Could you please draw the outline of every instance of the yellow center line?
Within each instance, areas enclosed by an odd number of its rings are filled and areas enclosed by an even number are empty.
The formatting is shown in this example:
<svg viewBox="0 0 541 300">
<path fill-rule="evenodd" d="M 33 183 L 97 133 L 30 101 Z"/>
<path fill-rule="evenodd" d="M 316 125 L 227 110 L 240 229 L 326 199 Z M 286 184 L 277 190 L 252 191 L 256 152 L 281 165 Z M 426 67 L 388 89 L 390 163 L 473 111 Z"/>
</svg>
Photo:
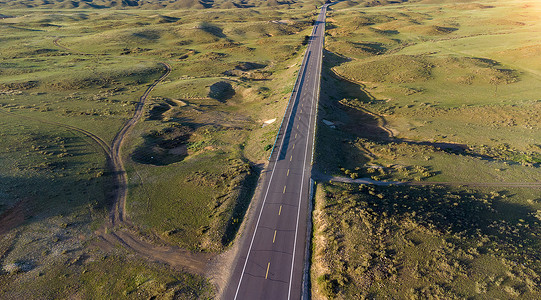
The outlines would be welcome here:
<svg viewBox="0 0 541 300">
<path fill-rule="evenodd" d="M 281 215 L 282 205 L 280 205 L 279 211 L 278 215 Z"/>
<path fill-rule="evenodd" d="M 292 156 L 291 154 L 290 161 L 292 161 Z"/>
<path fill-rule="evenodd" d="M 292 149 L 292 151 L 295 147 L 295 144 L 293 144 Z"/>
<path fill-rule="evenodd" d="M 288 176 L 290 172 L 290 169 L 287 170 L 287 175 L 285 176 Z"/>
<path fill-rule="evenodd" d="M 296 132 L 295 138 L 297 138 L 297 134 Z"/>
<path fill-rule="evenodd" d="M 277 231 L 275 230 L 273 238 L 273 243 L 275 243 L 275 240 Z"/>
<path fill-rule="evenodd" d="M 284 194 L 286 190 L 286 186 L 284 186 L 283 192 Z"/>
<path fill-rule="evenodd" d="M 297 130 L 299 127 L 299 123 L 297 126 Z"/>
<path fill-rule="evenodd" d="M 270 262 L 269 262 L 267 267 L 265 279 L 269 278 L 268 277 L 268 274 L 270 266 Z"/>
</svg>

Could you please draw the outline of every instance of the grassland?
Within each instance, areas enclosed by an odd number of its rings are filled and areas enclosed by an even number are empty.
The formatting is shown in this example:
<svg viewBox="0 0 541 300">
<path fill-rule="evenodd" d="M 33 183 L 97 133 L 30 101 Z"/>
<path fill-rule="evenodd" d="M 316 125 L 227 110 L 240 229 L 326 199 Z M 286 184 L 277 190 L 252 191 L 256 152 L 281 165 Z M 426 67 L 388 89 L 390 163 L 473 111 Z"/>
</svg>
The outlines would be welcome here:
<svg viewBox="0 0 541 300">
<path fill-rule="evenodd" d="M 45 252 L 50 252 L 50 256 L 55 256 L 63 263 L 38 263 L 41 259 L 33 261 L 29 260 L 18 260 L 5 265 L 5 272 L 2 276 L 2 294 L 10 298 L 40 299 L 47 298 L 74 298 L 92 299 L 96 298 L 107 299 L 146 299 L 154 297 L 160 299 L 211 299 L 213 295 L 213 287 L 209 282 L 199 276 L 171 269 L 166 266 L 148 261 L 117 249 L 104 254 L 101 248 L 83 241 L 75 251 L 62 250 L 54 247 L 41 250 Z M 25 255 L 29 253 L 26 248 Z"/>
<path fill-rule="evenodd" d="M 195 10 L 214 9 L 237 9 L 259 7 L 272 7 L 276 8 L 282 6 L 287 8 L 297 5 L 298 1 L 277 1 L 273 0 L 269 1 L 253 0 L 232 1 L 216 0 L 173 0 L 169 1 L 151 0 L 125 0 L 121 1 L 109 0 L 76 0 L 70 1 L 58 0 L 42 1 L 24 0 L 2 1 L 0 4 L 3 7 L 7 7 L 11 9 L 24 9 L 28 8 L 72 10 L 85 9 L 131 9 L 160 10 L 164 9 L 171 10 L 182 10 L 191 9 Z M 163 18 L 164 22 L 170 22 L 173 18 Z"/>
<path fill-rule="evenodd" d="M 312 277 L 313 297 L 333 299 L 395 298 L 494 299 L 513 298 L 534 299 L 539 297 L 539 263 L 536 248 L 539 244 L 539 185 L 541 156 L 539 128 L 539 95 L 535 88 L 541 84 L 540 70 L 539 4 L 534 2 L 490 1 L 475 3 L 458 3 L 442 1 L 420 1 L 413 3 L 373 7 L 350 1 L 335 5 L 328 19 L 325 57 L 323 65 L 320 118 L 326 120 L 318 128 L 315 162 L 316 171 L 335 176 L 410 183 L 410 185 L 372 186 L 323 183 L 319 186 L 314 215 L 314 236 Z"/>
<path fill-rule="evenodd" d="M 314 262 L 312 272 L 314 298 L 347 299 L 379 298 L 413 299 L 441 298 L 448 299 L 494 299 L 535 299 L 540 297 L 538 248 L 540 243 L 539 220 L 540 203 L 538 191 L 518 189 L 492 190 L 437 187 L 412 187 L 400 186 L 382 187 L 361 185 L 323 184 L 318 187 L 314 216 L 315 228 Z"/>
<path fill-rule="evenodd" d="M 350 169 L 360 168 L 368 161 L 375 165 L 387 168 L 391 165 L 408 168 L 420 165 L 433 171 L 434 181 L 467 181 L 471 179 L 479 181 L 531 181 L 538 176 L 538 165 L 541 161 L 539 142 L 539 97 L 534 87 L 539 85 L 539 67 L 535 49 L 540 45 L 533 32 L 539 29 L 535 4 L 525 8 L 514 2 L 498 3 L 482 5 L 445 5 L 441 10 L 429 4 L 420 4 L 381 8 L 339 8 L 346 3 L 336 5 L 328 27 L 326 70 L 323 83 L 330 85 L 341 84 L 339 91 L 327 92 L 323 117 L 337 122 L 347 148 L 355 148 L 361 159 L 345 160 L 339 168 L 327 171 L 337 173 L 341 168 Z M 460 172 L 461 161 L 480 172 Z M 524 14 L 510 12 L 511 8 L 526 9 Z M 478 17 L 475 21 L 467 17 L 475 13 Z M 326 168 L 324 159 L 321 164 Z"/>
<path fill-rule="evenodd" d="M 107 232 L 131 234 L 159 246 L 168 245 L 196 252 L 219 253 L 228 247 L 235 238 L 280 122 L 263 122 L 281 117 L 301 59 L 304 36 L 310 32 L 312 7 L 302 3 L 286 5 L 284 10 L 264 7 L 241 9 L 232 14 L 213 6 L 213 10 L 100 10 L 80 7 L 58 10 L 56 1 L 37 9 L 22 9 L 13 2 L 11 8 L 2 11 L 0 52 L 2 56 L 0 72 L 1 154 L 0 181 L 2 252 L 1 298 L 18 298 L 22 290 L 31 291 L 34 298 L 87 298 L 98 295 L 114 298 L 158 297 L 184 299 L 213 297 L 213 287 L 205 278 L 143 260 L 102 239 Z M 172 71 L 166 79 L 152 90 L 143 109 L 143 116 L 126 138 L 121 152 L 128 178 L 127 221 L 121 227 L 104 229 L 114 192 L 113 177 L 107 163 L 108 147 L 124 124 L 133 116 L 136 106 L 147 87 L 165 73 L 162 63 L 170 64 Z M 110 275 L 96 280 L 103 272 Z"/>
</svg>

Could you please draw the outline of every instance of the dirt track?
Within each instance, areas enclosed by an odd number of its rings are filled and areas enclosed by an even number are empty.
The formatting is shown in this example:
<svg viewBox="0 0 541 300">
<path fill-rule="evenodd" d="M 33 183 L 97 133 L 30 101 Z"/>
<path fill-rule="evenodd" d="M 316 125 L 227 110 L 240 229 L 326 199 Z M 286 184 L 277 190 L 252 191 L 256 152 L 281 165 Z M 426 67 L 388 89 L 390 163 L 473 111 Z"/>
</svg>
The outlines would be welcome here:
<svg viewBox="0 0 541 300">
<path fill-rule="evenodd" d="M 368 178 L 362 178 L 352 179 L 348 177 L 337 176 L 333 176 L 317 172 L 313 172 L 312 177 L 315 181 L 326 182 L 330 182 L 328 181 L 337 182 L 359 184 L 364 184 L 384 186 L 394 185 L 417 186 L 435 185 L 452 186 L 488 187 L 508 187 L 531 188 L 541 188 L 541 182 L 525 182 L 521 183 L 513 182 L 448 182 L 426 181 L 379 181 Z"/>
<path fill-rule="evenodd" d="M 175 268 L 189 271 L 193 273 L 203 275 L 207 270 L 207 264 L 214 255 L 201 253 L 192 253 L 186 250 L 176 247 L 164 245 L 158 245 L 142 240 L 140 236 L 130 229 L 131 225 L 126 215 L 127 177 L 122 158 L 122 147 L 126 137 L 141 118 L 146 100 L 153 89 L 169 75 L 172 69 L 170 65 L 164 62 L 159 63 L 165 67 L 165 72 L 147 88 L 137 103 L 133 116 L 128 120 L 124 124 L 114 138 L 111 146 L 98 136 L 84 129 L 60 123 L 32 117 L 23 116 L 0 110 L 0 113 L 7 114 L 37 121 L 44 123 L 61 127 L 78 132 L 88 137 L 100 147 L 106 156 L 107 166 L 113 173 L 114 187 L 112 194 L 113 202 L 108 221 L 101 229 L 96 232 L 99 238 L 98 244 L 109 250 L 117 245 L 122 245 L 126 248 L 144 257 L 154 261 L 165 263 Z M 60 44 L 60 38 L 56 38 L 52 43 L 65 50 L 80 55 L 90 55 L 69 48 Z"/>
<path fill-rule="evenodd" d="M 113 208 L 111 212 L 111 225 L 115 226 L 116 225 L 127 221 L 126 215 L 127 177 L 122 158 L 121 149 L 125 138 L 132 128 L 139 120 L 142 116 L 144 105 L 148 96 L 155 86 L 166 78 L 171 72 L 171 67 L 169 64 L 161 62 L 166 70 L 163 75 L 151 84 L 145 91 L 143 95 L 139 98 L 139 102 L 137 103 L 133 117 L 127 121 L 113 139 L 111 150 L 111 156 L 112 168 L 114 175 L 117 188 L 114 201 Z"/>
<path fill-rule="evenodd" d="M 541 188 L 541 182 L 524 182 L 520 183 L 514 182 L 439 182 L 421 181 L 416 182 L 404 182 L 404 184 L 415 186 L 432 185 L 460 186 L 483 187 L 510 187 L 531 188 Z"/>
<path fill-rule="evenodd" d="M 198 253 L 192 253 L 186 250 L 176 247 L 155 245 L 140 239 L 140 237 L 129 229 L 131 225 L 126 215 L 127 183 L 127 176 L 122 158 L 122 148 L 125 138 L 140 119 L 142 115 L 144 106 L 148 96 L 156 86 L 170 74 L 172 69 L 168 63 L 160 62 L 165 68 L 165 72 L 147 88 L 137 103 L 133 117 L 126 122 L 116 135 L 113 140 L 111 148 L 111 167 L 116 185 L 114 193 L 114 200 L 110 216 L 110 221 L 107 228 L 112 230 L 101 230 L 98 232 L 103 241 L 112 244 L 120 244 L 144 257 L 161 262 L 166 263 L 173 267 L 187 270 L 193 273 L 203 275 L 206 271 L 208 261 L 212 256 L 208 254 Z M 127 225 L 128 229 L 122 229 L 114 231 L 114 227 L 119 225 Z"/>
</svg>

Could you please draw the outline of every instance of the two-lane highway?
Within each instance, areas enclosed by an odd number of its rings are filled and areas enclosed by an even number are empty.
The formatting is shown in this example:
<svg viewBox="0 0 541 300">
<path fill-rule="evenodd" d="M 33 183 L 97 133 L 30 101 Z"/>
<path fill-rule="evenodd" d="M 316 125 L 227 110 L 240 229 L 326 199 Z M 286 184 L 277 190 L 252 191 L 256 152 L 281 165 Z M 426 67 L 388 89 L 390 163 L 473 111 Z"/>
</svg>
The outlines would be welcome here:
<svg viewBox="0 0 541 300">
<path fill-rule="evenodd" d="M 311 166 L 317 108 L 319 95 L 322 52 L 324 40 L 326 5 L 324 5 L 317 17 L 290 101 L 266 171 L 261 195 L 262 199 L 258 203 L 255 223 L 244 232 L 249 235 L 242 243 L 230 283 L 224 294 L 224 299 L 301 299 L 307 224 Z"/>
</svg>

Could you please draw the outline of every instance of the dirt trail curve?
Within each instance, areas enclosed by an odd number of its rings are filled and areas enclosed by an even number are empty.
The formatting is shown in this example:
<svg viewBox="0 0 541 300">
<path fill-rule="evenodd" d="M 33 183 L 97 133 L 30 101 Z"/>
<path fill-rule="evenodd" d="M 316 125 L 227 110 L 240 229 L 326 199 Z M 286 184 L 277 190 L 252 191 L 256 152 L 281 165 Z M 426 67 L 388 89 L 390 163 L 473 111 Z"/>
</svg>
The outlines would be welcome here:
<svg viewBox="0 0 541 300">
<path fill-rule="evenodd" d="M 195 253 L 176 247 L 164 245 L 158 245 L 142 240 L 138 234 L 131 230 L 126 217 L 127 176 L 122 159 L 122 148 L 125 138 L 142 116 L 145 103 L 152 90 L 170 74 L 172 69 L 170 65 L 164 62 L 159 63 L 165 67 L 165 72 L 146 89 L 136 106 L 134 114 L 122 127 L 114 138 L 111 146 L 98 136 L 84 129 L 65 124 L 12 113 L 1 109 L 1 113 L 36 121 L 69 129 L 87 136 L 99 146 L 105 154 L 108 168 L 112 171 L 115 189 L 112 196 L 114 200 L 109 219 L 105 226 L 96 232 L 99 239 L 97 243 L 105 248 L 111 248 L 119 244 L 147 259 L 165 263 L 175 268 L 189 271 L 193 273 L 203 275 L 207 270 L 207 266 L 212 254 Z M 67 51 L 80 55 L 92 55 L 74 50 L 60 44 L 60 38 L 56 38 L 53 42 L 57 46 Z"/>
<path fill-rule="evenodd" d="M 21 118 L 29 120 L 34 120 L 46 124 L 62 127 L 82 134 L 88 137 L 94 141 L 103 151 L 109 160 L 111 156 L 110 148 L 105 141 L 98 136 L 84 129 L 78 128 L 77 127 L 52 121 L 45 120 L 40 118 L 21 115 L 13 113 L 0 109 L 0 113 Z"/>
<path fill-rule="evenodd" d="M 482 187 L 506 187 L 529 188 L 541 188 L 541 182 L 442 182 L 420 181 L 414 181 L 410 182 L 404 182 L 405 184 L 413 186 L 435 185 L 456 186 L 461 186 Z"/>
<path fill-rule="evenodd" d="M 113 227 L 127 221 L 126 214 L 127 182 L 127 176 L 122 158 L 122 147 L 126 136 L 140 119 L 143 113 L 143 109 L 147 99 L 152 90 L 170 74 L 172 69 L 168 63 L 160 62 L 165 68 L 165 72 L 146 89 L 136 105 L 134 114 L 121 128 L 114 138 L 111 148 L 100 138 L 88 131 L 71 126 L 53 122 L 41 121 L 47 123 L 54 124 L 75 130 L 84 134 L 90 137 L 100 145 L 106 151 L 109 166 L 113 173 L 115 186 L 115 190 L 113 194 L 114 199 L 112 209 L 110 213 L 110 222 L 109 227 Z M 67 51 L 82 55 L 91 55 L 70 48 L 60 44 L 60 38 L 56 38 L 53 42 L 55 45 Z"/>
<path fill-rule="evenodd" d="M 95 54 L 91 54 L 85 53 L 72 49 L 60 44 L 59 42 L 61 38 L 59 37 L 53 41 L 54 45 L 55 45 L 60 48 L 69 52 L 74 53 L 80 55 L 93 55 Z"/>
<path fill-rule="evenodd" d="M 157 84 L 161 82 L 170 74 L 172 69 L 169 64 L 162 62 L 161 63 L 166 69 L 165 73 L 148 87 L 140 98 L 136 106 L 134 114 L 132 118 L 128 120 L 116 135 L 113 140 L 111 150 L 112 165 L 116 184 L 117 182 L 117 189 L 111 214 L 110 224 L 114 226 L 127 221 L 126 214 L 127 181 L 127 177 L 122 158 L 121 150 L 126 136 L 142 116 L 144 105 L 148 96 Z"/>
<path fill-rule="evenodd" d="M 312 174 L 312 178 L 317 181 L 324 182 L 330 182 L 328 181 L 337 182 L 359 184 L 366 184 L 383 186 L 396 185 L 419 186 L 435 185 L 452 186 L 488 187 L 508 187 L 531 188 L 541 188 L 541 182 L 449 182 L 427 181 L 380 181 L 369 178 L 360 178 L 354 179 L 347 177 L 330 175 L 315 171 Z"/>
</svg>

